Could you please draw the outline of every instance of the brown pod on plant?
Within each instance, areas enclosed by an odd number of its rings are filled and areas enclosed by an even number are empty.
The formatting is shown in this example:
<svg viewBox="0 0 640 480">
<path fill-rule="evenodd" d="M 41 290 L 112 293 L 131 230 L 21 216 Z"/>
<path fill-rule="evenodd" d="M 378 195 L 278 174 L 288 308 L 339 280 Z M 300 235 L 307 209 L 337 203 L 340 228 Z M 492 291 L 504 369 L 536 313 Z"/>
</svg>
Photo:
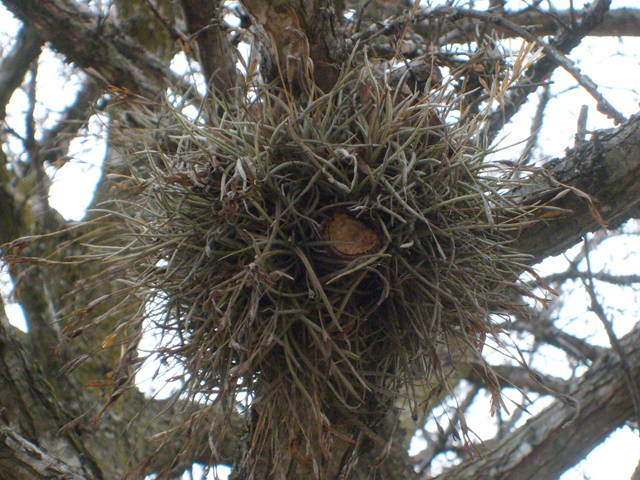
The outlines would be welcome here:
<svg viewBox="0 0 640 480">
<path fill-rule="evenodd" d="M 382 247 L 382 240 L 379 229 L 374 228 L 344 212 L 339 212 L 333 214 L 324 220 L 321 226 L 321 232 L 324 240 L 328 241 L 331 251 L 337 256 L 347 258 L 354 258 L 375 253 Z"/>
</svg>

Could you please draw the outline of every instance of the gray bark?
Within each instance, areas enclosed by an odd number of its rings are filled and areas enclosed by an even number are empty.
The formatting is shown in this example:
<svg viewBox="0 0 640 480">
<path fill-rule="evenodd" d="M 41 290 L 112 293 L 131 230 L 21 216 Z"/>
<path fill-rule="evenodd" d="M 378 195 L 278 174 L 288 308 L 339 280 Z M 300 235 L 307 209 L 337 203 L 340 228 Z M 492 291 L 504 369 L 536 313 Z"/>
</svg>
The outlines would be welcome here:
<svg viewBox="0 0 640 480">
<path fill-rule="evenodd" d="M 437 476 L 438 480 L 450 480 L 464 478 L 483 480 L 497 479 L 506 480 L 555 480 L 585 457 L 589 452 L 634 415 L 633 403 L 619 358 L 613 351 L 609 351 L 595 362 L 583 376 L 569 383 L 567 396 L 556 402 L 542 413 L 532 418 L 523 426 L 509 435 L 481 459 Z M 634 379 L 640 381 L 640 349 L 636 348 L 640 340 L 640 326 L 636 325 L 632 331 L 620 340 L 625 356 L 632 366 Z"/>
</svg>

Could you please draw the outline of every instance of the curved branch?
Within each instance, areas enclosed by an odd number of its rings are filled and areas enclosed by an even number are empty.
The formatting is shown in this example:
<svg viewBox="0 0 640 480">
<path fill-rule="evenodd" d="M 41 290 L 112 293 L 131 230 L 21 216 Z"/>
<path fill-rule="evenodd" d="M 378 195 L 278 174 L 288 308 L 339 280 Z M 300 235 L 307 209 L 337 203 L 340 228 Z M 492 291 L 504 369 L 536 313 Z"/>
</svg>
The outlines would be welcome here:
<svg viewBox="0 0 640 480">
<path fill-rule="evenodd" d="M 533 334 L 538 341 L 554 346 L 563 351 L 568 355 L 581 361 L 589 360 L 594 361 L 604 354 L 607 350 L 602 347 L 596 346 L 575 337 L 559 329 L 547 318 L 542 318 L 531 308 L 533 315 L 526 315 L 532 319 L 521 317 L 514 323 L 510 327 L 511 331 L 520 332 L 524 331 Z"/>
<path fill-rule="evenodd" d="M 43 139 L 39 142 L 38 149 L 42 160 L 47 161 L 51 164 L 55 164 L 56 168 L 60 168 L 66 163 L 68 150 L 71 141 L 86 124 L 89 119 L 93 114 L 102 109 L 104 105 L 95 106 L 103 91 L 94 79 L 87 77 L 84 82 L 73 104 L 66 109 L 62 114 L 61 120 L 52 128 L 44 132 Z"/>
<path fill-rule="evenodd" d="M 510 120 L 526 101 L 529 95 L 535 91 L 541 83 L 548 79 L 559 64 L 547 56 L 539 61 L 526 72 L 526 77 L 519 81 L 515 90 L 507 95 L 501 107 L 492 113 L 489 117 L 484 132 L 487 143 L 491 143 L 506 123 Z M 567 54 L 580 44 L 582 40 L 601 23 L 610 6 L 611 0 L 596 0 L 588 8 L 579 26 L 574 30 L 565 30 L 556 38 L 549 41 L 550 45 L 563 54 Z"/>
</svg>

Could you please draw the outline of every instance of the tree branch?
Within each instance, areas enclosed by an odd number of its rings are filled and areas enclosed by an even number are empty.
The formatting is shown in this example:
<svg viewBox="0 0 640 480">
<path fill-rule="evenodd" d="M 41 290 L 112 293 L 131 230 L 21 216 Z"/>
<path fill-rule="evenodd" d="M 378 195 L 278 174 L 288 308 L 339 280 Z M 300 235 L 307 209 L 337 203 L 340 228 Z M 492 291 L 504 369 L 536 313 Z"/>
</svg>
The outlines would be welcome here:
<svg viewBox="0 0 640 480">
<path fill-rule="evenodd" d="M 612 323 L 607 316 L 602 305 L 598 299 L 595 291 L 592 273 L 588 245 L 588 243 L 585 239 L 584 243 L 585 255 L 587 266 L 587 274 L 588 282 L 585 278 L 583 282 L 591 301 L 591 309 L 601 321 L 609 339 L 612 349 L 617 355 L 621 366 L 627 378 L 627 386 L 634 406 L 634 410 L 636 418 L 640 419 L 640 393 L 638 385 L 633 376 L 632 369 L 627 358 L 613 329 Z"/>
<path fill-rule="evenodd" d="M 542 318 L 531 308 L 532 315 L 527 315 L 532 318 L 530 320 L 523 315 L 514 323 L 510 327 L 510 331 L 520 332 L 524 331 L 533 334 L 538 341 L 554 346 L 565 352 L 568 355 L 581 361 L 595 361 L 607 351 L 604 348 L 592 345 L 585 341 L 566 333 L 554 326 L 552 321 L 547 318 Z"/>
<path fill-rule="evenodd" d="M 526 368 L 508 365 L 497 365 L 492 368 L 497 377 L 500 388 L 508 388 L 513 387 L 532 392 L 536 392 L 544 395 L 565 394 L 567 390 L 567 382 L 560 378 L 549 375 L 544 375 Z M 479 364 L 474 368 L 469 369 L 465 378 L 470 381 L 480 386 L 486 385 L 487 381 L 486 377 L 483 373 L 483 366 Z"/>
<path fill-rule="evenodd" d="M 624 36 L 640 37 L 640 9 L 634 8 L 618 8 L 607 12 L 602 21 L 591 30 L 587 35 L 600 37 L 605 36 L 619 37 Z M 570 24 L 570 18 L 571 14 L 570 10 L 556 11 L 551 15 L 544 11 L 533 9 L 527 9 L 526 11 L 513 13 L 509 12 L 505 12 L 505 16 L 513 22 L 523 26 L 531 26 L 531 33 L 540 36 L 553 35 L 557 33 L 559 21 L 565 24 Z M 501 31 L 505 36 L 510 34 L 506 31 Z"/>
<path fill-rule="evenodd" d="M 23 346 L 11 335 L 3 304 L 0 299 L 0 392 L 1 418 L 15 434 L 49 452 L 57 452 L 56 456 L 63 462 L 72 465 L 79 465 L 86 478 L 103 479 L 102 473 L 91 454 L 73 431 L 58 437 L 55 433 L 69 420 L 57 402 L 51 387 L 44 379 L 38 370 L 38 364 L 29 361 Z M 13 438 L 13 442 L 17 441 L 15 436 L 8 435 L 7 431 L 3 429 L 4 439 L 4 449 L 8 448 L 12 451 L 11 455 L 24 456 L 29 448 L 22 442 L 7 444 L 8 439 Z"/>
<path fill-rule="evenodd" d="M 151 99 L 157 99 L 163 95 L 168 82 L 180 85 L 181 79 L 172 72 L 168 64 L 162 62 L 144 50 L 129 38 L 123 35 L 115 25 L 83 4 L 70 0 L 50 0 L 45 2 L 36 0 L 1 0 L 7 9 L 26 24 L 33 26 L 44 39 L 51 42 L 54 49 L 63 54 L 71 61 L 107 86 L 112 85 L 127 89 Z"/>
<path fill-rule="evenodd" d="M 640 283 L 640 274 L 619 275 L 615 275 L 602 271 L 592 274 L 593 279 L 614 285 L 621 286 L 631 286 Z M 550 283 L 561 283 L 567 280 L 583 279 L 587 278 L 587 273 L 570 269 L 565 272 L 552 274 L 544 277 L 545 282 Z"/>
<path fill-rule="evenodd" d="M 237 77 L 236 60 L 227 33 L 221 29 L 222 20 L 220 14 L 221 2 L 216 1 L 206 2 L 199 0 L 180 0 L 185 16 L 189 33 L 196 41 L 198 55 L 208 86 L 212 86 L 216 92 L 224 93 L 235 86 Z"/>
<path fill-rule="evenodd" d="M 539 37 L 557 35 L 563 27 L 571 24 L 572 16 L 570 10 L 556 11 L 552 13 L 544 10 L 528 8 L 521 11 L 501 11 L 496 13 L 512 22 L 525 28 L 531 33 Z M 635 37 L 640 36 L 640 9 L 632 8 L 619 8 L 607 12 L 601 22 L 588 32 L 588 36 L 603 37 L 611 36 L 615 37 L 628 36 Z M 504 37 L 513 37 L 517 36 L 512 30 L 503 28 L 498 25 L 487 25 L 477 20 L 470 20 L 464 23 L 458 22 L 458 28 L 440 40 L 445 44 L 463 41 L 469 36 L 474 35 L 478 28 L 482 27 L 487 33 L 495 32 Z M 415 28 L 420 35 L 427 36 L 429 32 L 427 25 L 418 23 Z"/>
<path fill-rule="evenodd" d="M 635 218 L 640 212 L 640 116 L 636 115 L 619 128 L 594 131 L 591 140 L 567 151 L 565 157 L 551 160 L 543 165 L 550 175 L 548 186 L 555 186 L 557 192 L 569 193 L 550 202 L 552 206 L 572 212 L 570 215 L 559 215 L 555 218 L 539 222 L 523 230 L 516 238 L 516 247 L 532 256 L 534 263 L 549 256 L 558 255 L 580 241 L 584 234 L 602 228 L 602 219 L 608 224 L 608 228 L 615 228 L 631 218 Z M 527 189 L 532 194 L 530 201 L 535 201 L 533 195 L 540 185 Z M 525 189 L 517 193 L 527 196 Z"/>
<path fill-rule="evenodd" d="M 268 81 L 279 77 L 290 82 L 301 84 L 299 76 L 312 76 L 315 84 L 324 92 L 328 92 L 334 85 L 341 71 L 342 63 L 345 59 L 344 32 L 339 28 L 333 2 L 324 0 L 304 1 L 299 0 L 286 4 L 270 0 L 243 0 L 242 3 L 252 20 L 253 27 L 259 36 L 264 47 L 269 46 L 269 50 L 262 51 L 263 58 L 262 73 Z"/>
<path fill-rule="evenodd" d="M 41 48 L 44 42 L 42 38 L 33 27 L 26 25 L 19 31 L 14 47 L 2 60 L 0 64 L 0 121 L 4 120 L 6 113 L 6 107 L 10 100 L 13 93 L 20 85 L 31 64 L 40 54 Z"/>
<path fill-rule="evenodd" d="M 39 154 L 43 160 L 53 164 L 56 168 L 60 168 L 66 163 L 69 146 L 71 141 L 84 126 L 92 115 L 104 108 L 106 101 L 99 105 L 95 105 L 103 91 L 94 79 L 87 76 L 73 104 L 63 112 L 61 120 L 52 128 L 44 132 L 43 138 L 38 145 Z"/>
<path fill-rule="evenodd" d="M 486 23 L 490 23 L 510 29 L 520 37 L 532 43 L 535 43 L 542 47 L 545 55 L 572 76 L 579 85 L 583 88 L 597 101 L 598 111 L 615 120 L 616 124 L 621 123 L 627 119 L 611 105 L 598 90 L 598 87 L 595 82 L 581 72 L 574 62 L 565 57 L 562 52 L 555 48 L 554 46 L 543 41 L 523 28 L 502 17 L 482 12 L 464 9 L 455 9 L 453 15 L 457 15 L 481 20 Z"/>
<path fill-rule="evenodd" d="M 569 384 L 569 394 L 578 403 L 573 406 L 558 401 L 542 413 L 530 419 L 525 425 L 506 437 L 499 445 L 481 459 L 455 468 L 436 478 L 442 480 L 466 478 L 485 480 L 499 478 L 503 480 L 548 480 L 557 479 L 565 471 L 580 461 L 590 451 L 624 423 L 633 415 L 634 407 L 628 392 L 627 380 L 615 352 L 611 351 L 596 361 L 584 375 Z M 640 377 L 640 349 L 636 348 L 640 339 L 640 323 L 630 333 L 621 339 L 621 346 L 633 369 L 635 381 Z"/>
<path fill-rule="evenodd" d="M 536 90 L 541 83 L 550 77 L 553 71 L 560 65 L 550 58 L 546 57 L 539 61 L 526 72 L 524 78 L 518 82 L 517 88 L 508 94 L 500 107 L 489 116 L 484 132 L 487 143 L 491 143 L 496 137 L 498 133 L 527 100 L 528 96 Z M 565 30 L 556 38 L 549 41 L 549 45 L 565 55 L 579 45 L 582 40 L 586 36 L 601 23 L 609 7 L 611 0 L 596 0 L 588 8 L 578 28 L 574 30 Z"/>
<path fill-rule="evenodd" d="M 58 458 L 50 455 L 32 443 L 18 435 L 9 428 L 0 425 L 0 480 L 49 480 L 53 478 L 60 480 L 92 480 L 97 478 L 67 464 Z"/>
</svg>

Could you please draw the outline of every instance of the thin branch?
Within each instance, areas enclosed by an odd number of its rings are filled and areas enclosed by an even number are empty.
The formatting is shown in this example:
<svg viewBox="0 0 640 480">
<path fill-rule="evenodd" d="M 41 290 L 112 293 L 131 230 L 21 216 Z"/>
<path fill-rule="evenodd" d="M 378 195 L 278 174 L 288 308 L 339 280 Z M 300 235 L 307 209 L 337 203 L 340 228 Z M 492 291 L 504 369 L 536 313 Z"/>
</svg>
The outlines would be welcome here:
<svg viewBox="0 0 640 480">
<path fill-rule="evenodd" d="M 29 194 L 33 196 L 37 201 L 40 211 L 36 212 L 39 216 L 49 210 L 48 195 L 51 182 L 45 171 L 37 146 L 36 137 L 36 132 L 37 126 L 35 116 L 35 110 L 37 102 L 36 93 L 37 89 L 38 63 L 37 59 L 32 61 L 30 80 L 27 87 L 28 107 L 26 114 L 26 136 L 24 144 L 24 148 L 28 155 L 28 161 L 27 172 L 35 178 L 35 186 Z"/>
<path fill-rule="evenodd" d="M 29 153 L 29 161 L 31 165 L 34 161 L 33 152 L 36 142 L 35 137 L 36 131 L 35 110 L 37 102 L 36 96 L 37 82 L 38 62 L 33 60 L 29 69 L 30 73 L 29 82 L 26 88 L 28 106 L 25 117 L 25 129 L 24 150 Z"/>
<path fill-rule="evenodd" d="M 568 34 L 572 34 L 569 28 L 570 20 L 570 14 L 568 10 L 551 12 L 533 7 L 541 2 L 536 2 L 530 6 L 519 11 L 500 11 L 499 15 L 540 37 L 548 36 L 557 34 L 560 25 Z M 586 36 L 607 37 L 636 37 L 640 35 L 640 9 L 634 8 L 618 8 L 606 12 L 601 22 L 596 24 L 587 32 Z M 370 39 L 375 34 L 391 34 L 396 26 L 405 24 L 407 19 L 398 17 L 384 22 L 375 22 L 363 31 L 356 29 L 358 33 L 351 38 L 362 40 Z M 461 26 L 455 31 L 439 40 L 438 44 L 442 45 L 464 42 L 463 35 L 469 35 L 475 33 L 480 23 L 485 23 L 472 18 L 467 25 Z M 427 37 L 432 34 L 432 26 L 427 23 L 420 23 L 418 19 L 414 28 L 418 34 Z M 501 35 L 508 37 L 513 37 L 517 36 L 513 31 L 493 25 L 493 29 Z"/>
<path fill-rule="evenodd" d="M 615 275 L 604 272 L 597 272 L 591 276 L 596 280 L 619 286 L 631 286 L 640 283 L 640 275 L 636 274 L 624 275 Z M 589 273 L 570 269 L 565 272 L 554 274 L 544 277 L 545 282 L 560 284 L 567 280 L 583 279 L 582 280 L 589 278 Z"/>
<path fill-rule="evenodd" d="M 511 330 L 518 332 L 527 332 L 533 334 L 537 340 L 551 345 L 562 350 L 570 356 L 580 361 L 594 361 L 603 355 L 606 349 L 592 345 L 585 341 L 577 338 L 557 328 L 550 319 L 541 317 L 539 313 L 530 308 L 531 315 L 537 315 L 525 320 L 524 316 L 519 316 L 518 320 L 512 324 Z"/>
<path fill-rule="evenodd" d="M 71 141 L 83 127 L 87 125 L 89 118 L 94 114 L 103 110 L 107 104 L 107 100 L 98 101 L 103 91 L 96 81 L 87 76 L 73 104 L 62 113 L 62 117 L 58 124 L 44 133 L 43 139 L 39 142 L 38 149 L 43 160 L 48 162 L 58 168 L 62 167 L 66 162 L 68 149 Z"/>
<path fill-rule="evenodd" d="M 451 440 L 452 436 L 457 429 L 461 418 L 470 407 L 480 391 L 480 386 L 474 385 L 467 394 L 463 400 L 454 411 L 452 416 L 446 429 L 439 434 L 435 440 L 427 442 L 427 448 L 415 456 L 414 458 L 418 472 L 422 474 L 421 479 L 433 478 L 430 475 L 432 460 L 439 454 L 447 450 L 446 446 Z"/>
<path fill-rule="evenodd" d="M 577 131 L 574 137 L 574 147 L 577 146 L 585 141 L 587 132 L 587 128 L 588 105 L 582 105 L 579 115 L 577 125 Z"/>
<path fill-rule="evenodd" d="M 465 478 L 483 478 L 491 471 L 491 477 L 503 480 L 546 480 L 557 477 L 577 463 L 614 431 L 635 415 L 633 404 L 628 394 L 627 377 L 617 366 L 619 361 L 615 352 L 610 351 L 598 359 L 584 375 L 569 382 L 571 395 L 577 402 L 580 408 L 557 401 L 543 412 L 533 417 L 524 425 L 508 435 L 481 459 L 452 468 L 449 472 L 436 477 L 440 480 L 451 480 Z M 619 341 L 632 366 L 634 375 L 640 375 L 640 351 L 637 347 L 640 337 L 640 325 L 636 325 L 632 331 Z"/>
<path fill-rule="evenodd" d="M 542 92 L 540 92 L 538 104 L 530 129 L 530 135 L 525 146 L 518 162 L 521 165 L 526 165 L 530 162 L 534 148 L 537 146 L 538 142 L 539 133 L 543 125 L 544 115 L 545 110 L 551 98 L 550 91 L 550 84 L 543 85 Z"/>
<path fill-rule="evenodd" d="M 510 31 L 530 42 L 534 42 L 542 47 L 547 58 L 537 62 L 517 85 L 513 93 L 509 94 L 499 109 L 490 115 L 483 135 L 490 144 L 502 128 L 520 108 L 530 94 L 559 66 L 563 68 L 574 77 L 579 84 L 596 99 L 599 111 L 614 119 L 617 123 L 621 123 L 626 119 L 599 92 L 596 84 L 577 67 L 565 55 L 578 45 L 582 39 L 601 22 L 609 7 L 611 0 L 596 0 L 588 9 L 579 27 L 575 31 L 565 32 L 554 42 L 546 43 L 531 33 L 528 28 L 523 27 L 503 17 L 490 13 L 446 6 L 422 10 L 413 15 L 406 14 L 387 21 L 372 25 L 367 29 L 352 36 L 351 41 L 369 42 L 381 35 L 393 33 L 411 23 L 418 23 L 426 20 L 443 17 L 454 22 L 460 18 L 469 18 L 492 24 Z"/>
<path fill-rule="evenodd" d="M 613 37 L 630 36 L 635 37 L 640 34 L 640 9 L 634 8 L 618 8 L 607 12 L 601 23 L 596 26 L 589 32 L 588 36 L 606 37 L 608 36 Z M 506 12 L 505 16 L 515 23 L 524 26 L 533 26 L 532 33 L 541 36 L 552 35 L 556 33 L 559 22 L 566 24 L 570 22 L 570 12 L 567 10 L 554 12 L 551 15 L 548 11 L 533 9 L 527 9 L 527 11 L 513 12 Z"/>
<path fill-rule="evenodd" d="M 622 229 L 618 228 L 619 229 L 601 229 L 590 235 L 588 239 L 589 249 L 592 250 L 596 248 L 607 239 L 620 233 Z M 568 271 L 578 272 L 577 267 L 585 257 L 585 252 L 584 248 L 578 251 L 572 259 L 567 258 L 565 253 L 563 254 L 570 265 Z M 545 281 L 550 282 L 554 280 L 548 280 L 548 277 L 545 277 Z"/>
<path fill-rule="evenodd" d="M 561 378 L 543 374 L 536 372 L 529 368 L 525 368 L 509 365 L 497 365 L 492 367 L 498 379 L 500 388 L 509 388 L 514 387 L 518 389 L 532 392 L 536 392 L 543 395 L 549 395 L 560 397 L 567 392 L 568 385 L 566 381 Z M 482 385 L 486 385 L 486 379 L 482 372 L 482 366 L 478 365 L 478 368 L 469 369 L 469 373 L 465 378 L 475 384 Z"/>
</svg>

